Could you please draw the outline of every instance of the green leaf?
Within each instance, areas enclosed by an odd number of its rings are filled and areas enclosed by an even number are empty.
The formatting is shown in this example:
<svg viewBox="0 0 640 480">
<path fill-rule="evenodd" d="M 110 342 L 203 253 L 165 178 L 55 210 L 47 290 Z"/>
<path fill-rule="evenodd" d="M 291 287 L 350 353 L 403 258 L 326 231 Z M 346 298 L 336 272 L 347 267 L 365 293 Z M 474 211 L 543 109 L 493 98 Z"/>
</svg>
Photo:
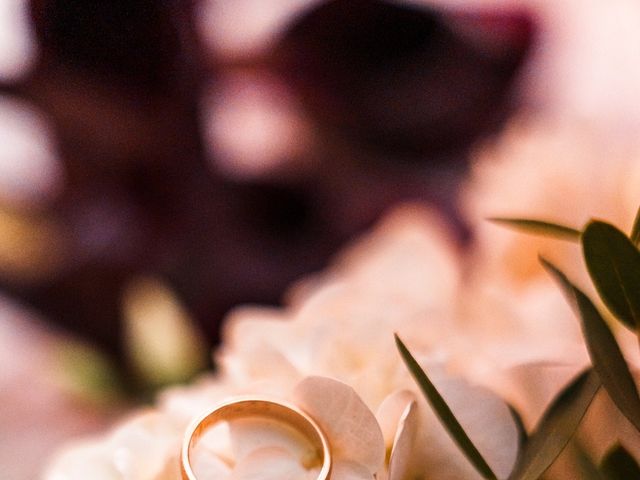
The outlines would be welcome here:
<svg viewBox="0 0 640 480">
<path fill-rule="evenodd" d="M 397 347 L 404 361 L 413 377 L 445 428 L 451 436 L 463 453 L 476 469 L 485 479 L 492 480 L 497 480 L 497 477 L 470 439 L 444 400 L 426 374 L 404 344 L 400 339 L 397 334 L 394 334 Z"/>
<path fill-rule="evenodd" d="M 125 385 L 124 380 L 116 367 L 105 354 L 91 346 L 82 342 L 68 339 L 63 343 L 55 347 L 56 357 L 60 361 L 59 380 L 68 392 L 84 400 L 96 405 L 109 406 L 125 400 Z"/>
<path fill-rule="evenodd" d="M 640 252 L 626 235 L 610 224 L 598 221 L 593 221 L 588 224 L 582 236 L 583 251 L 585 259 L 591 278 L 603 301 L 615 316 L 631 329 L 636 329 L 640 322 Z"/>
<path fill-rule="evenodd" d="M 601 385 L 597 375 L 592 368 L 580 375 L 556 397 L 546 411 L 529 439 L 508 480 L 538 480 L 553 463 L 571 439 Z"/>
<path fill-rule="evenodd" d="M 621 480 L 640 479 L 640 467 L 633 457 L 623 446 L 618 444 L 607 453 L 601 464 L 601 469 L 608 480 Z"/>
<path fill-rule="evenodd" d="M 578 242 L 580 238 L 581 232 L 573 228 L 541 220 L 513 218 L 495 217 L 487 219 L 494 223 L 516 229 L 527 231 L 531 233 L 546 235 L 566 240 L 570 240 Z"/>
<path fill-rule="evenodd" d="M 640 207 L 636 215 L 636 216 L 630 237 L 633 244 L 635 245 L 639 245 L 640 243 Z"/>
<path fill-rule="evenodd" d="M 518 451 L 522 452 L 525 446 L 528 441 L 528 434 L 521 415 L 512 405 L 508 404 L 508 408 L 516 426 L 518 433 Z"/>
<path fill-rule="evenodd" d="M 580 472 L 580 478 L 583 480 L 608 480 L 601 471 L 581 445 L 574 445 L 573 451 L 574 449 L 577 466 Z"/>
<path fill-rule="evenodd" d="M 556 279 L 563 288 L 568 298 L 581 317 L 583 332 L 594 368 L 609 395 L 618 408 L 640 432 L 640 398 L 633 378 L 612 332 L 590 299 L 580 290 L 572 284 L 564 274 L 549 262 L 541 258 L 541 261 L 545 267 Z"/>
</svg>

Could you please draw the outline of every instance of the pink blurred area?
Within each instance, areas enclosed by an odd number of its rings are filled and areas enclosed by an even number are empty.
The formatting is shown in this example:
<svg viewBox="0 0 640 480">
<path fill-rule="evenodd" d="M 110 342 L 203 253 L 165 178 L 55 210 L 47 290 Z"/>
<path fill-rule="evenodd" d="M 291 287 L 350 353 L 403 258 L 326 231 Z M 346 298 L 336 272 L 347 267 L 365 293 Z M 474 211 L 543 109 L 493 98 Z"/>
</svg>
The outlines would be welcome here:
<svg viewBox="0 0 640 480">
<path fill-rule="evenodd" d="M 29 15 L 29 5 L 27 0 L 3 0 L 0 4 L 0 79 L 4 81 L 13 80 L 25 75 L 33 65 L 37 54 L 37 45 Z"/>
<path fill-rule="evenodd" d="M 30 312 L 17 306 L 9 299 L 2 295 L 0 302 L 0 428 L 0 463 L 4 477 L 14 479 L 36 479 L 52 453 L 64 442 L 101 431 L 109 424 L 114 415 L 114 411 L 82 398 L 69 387 L 61 360 L 62 351 L 66 348 L 67 339 L 59 333 L 54 333 Z"/>
<path fill-rule="evenodd" d="M 313 146 L 313 128 L 300 103 L 288 86 L 269 73 L 239 71 L 222 76 L 208 88 L 203 101 L 203 123 L 205 127 L 204 137 L 209 149 L 209 157 L 212 161 L 212 168 L 229 178 L 247 181 L 261 178 L 299 176 L 309 160 L 306 154 Z"/>
<path fill-rule="evenodd" d="M 244 0 L 234 1 L 230 0 L 214 1 L 207 0 L 200 3 L 197 12 L 197 24 L 206 45 L 216 56 L 230 58 L 239 57 L 244 58 L 259 55 L 274 47 L 277 41 L 278 34 L 285 30 L 292 19 L 319 4 L 323 0 L 277 0 L 266 3 L 259 0 Z"/>
<path fill-rule="evenodd" d="M 4 95 L 0 100 L 0 143 L 2 147 L 0 151 L 0 203 L 14 208 L 32 209 L 51 201 L 63 188 L 63 178 L 62 166 L 55 150 L 55 146 L 51 129 L 43 115 L 26 103 Z"/>
</svg>

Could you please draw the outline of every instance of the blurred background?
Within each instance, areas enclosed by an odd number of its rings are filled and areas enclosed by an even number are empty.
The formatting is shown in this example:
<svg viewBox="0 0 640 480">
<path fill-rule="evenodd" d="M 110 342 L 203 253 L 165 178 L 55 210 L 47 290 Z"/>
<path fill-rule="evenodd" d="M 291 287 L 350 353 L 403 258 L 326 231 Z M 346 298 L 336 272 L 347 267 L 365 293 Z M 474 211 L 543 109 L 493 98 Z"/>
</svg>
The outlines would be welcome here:
<svg viewBox="0 0 640 480">
<path fill-rule="evenodd" d="M 407 199 L 435 206 L 447 217 L 462 247 L 473 237 L 457 209 L 456 194 L 470 167 L 473 147 L 499 132 L 512 115 L 561 115 L 569 111 L 595 120 L 605 135 L 633 135 L 640 123 L 636 103 L 640 73 L 637 48 L 640 7 L 632 1 L 548 0 L 269 0 L 0 0 L 0 464 L 11 479 L 34 478 L 48 455 L 62 440 L 101 429 L 131 404 L 147 401 L 159 386 L 186 380 L 212 366 L 209 352 L 218 340 L 220 321 L 228 310 L 239 303 L 279 304 L 286 287 L 302 275 L 321 269 L 338 249 L 374 223 L 388 207 Z"/>
</svg>

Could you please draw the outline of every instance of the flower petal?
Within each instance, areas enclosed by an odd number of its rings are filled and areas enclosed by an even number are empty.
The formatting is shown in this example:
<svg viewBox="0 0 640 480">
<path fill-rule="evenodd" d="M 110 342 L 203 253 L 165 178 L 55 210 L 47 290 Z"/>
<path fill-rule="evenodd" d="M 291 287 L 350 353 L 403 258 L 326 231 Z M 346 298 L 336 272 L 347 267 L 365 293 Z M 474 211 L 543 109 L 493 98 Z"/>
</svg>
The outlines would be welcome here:
<svg viewBox="0 0 640 480">
<path fill-rule="evenodd" d="M 211 467 L 217 470 L 224 469 L 217 463 L 221 462 L 228 467 L 226 470 L 230 470 L 229 466 L 234 464 L 234 455 L 232 450 L 228 423 L 221 423 L 207 429 L 202 435 L 191 452 L 191 460 L 195 472 L 196 466 L 200 463 L 204 463 L 207 468 Z"/>
<path fill-rule="evenodd" d="M 481 479 L 479 475 L 454 443 L 424 398 L 412 392 L 400 390 L 388 396 L 380 406 L 377 415 L 383 430 L 387 447 L 390 451 L 388 473 L 389 480 L 402 480 L 408 478 L 427 478 L 434 480 Z M 433 381 L 472 440 L 496 472 L 505 477 L 512 467 L 517 453 L 518 435 L 516 425 L 506 404 L 494 394 L 486 389 L 470 385 L 465 380 L 450 378 L 433 364 L 430 369 Z"/>
<path fill-rule="evenodd" d="M 314 446 L 304 435 L 285 423 L 267 418 L 255 417 L 250 417 L 229 422 L 229 430 L 233 455 L 236 462 L 241 462 L 256 451 L 268 448 L 278 448 L 302 462 L 317 456 Z"/>
<path fill-rule="evenodd" d="M 410 403 L 416 400 L 416 394 L 408 390 L 399 390 L 386 397 L 378 409 L 376 416 L 383 434 L 386 448 L 390 450 L 395 442 L 401 420 L 404 415 L 406 410 Z"/>
<path fill-rule="evenodd" d="M 587 367 L 583 362 L 566 363 L 546 361 L 539 361 L 517 364 L 494 376 L 490 382 L 490 386 L 515 408 L 520 414 L 526 427 L 533 428 L 556 395 L 582 370 Z"/>
<path fill-rule="evenodd" d="M 336 460 L 348 461 L 365 466 L 373 474 L 382 467 L 384 460 L 384 440 L 379 426 L 373 414 L 351 387 L 332 379 L 321 377 L 308 377 L 297 385 L 294 394 L 295 402 L 312 417 L 316 420 L 327 436 L 330 444 L 333 456 Z"/>
<path fill-rule="evenodd" d="M 170 420 L 154 411 L 141 415 L 132 421 L 115 430 L 109 440 L 111 456 L 111 460 L 117 472 L 124 478 L 134 478 L 138 480 L 149 480 L 153 479 L 167 468 L 167 463 L 175 459 L 175 453 L 180 451 L 180 435 Z"/>
<path fill-rule="evenodd" d="M 507 404 L 492 392 L 482 387 L 471 385 L 462 379 L 452 378 L 435 378 L 434 382 L 458 420 L 478 449 L 500 478 L 506 477 L 514 465 L 518 450 L 518 430 Z M 429 471 L 438 472 L 432 479 L 437 480 L 464 478 L 473 479 L 480 477 L 454 443 L 426 403 L 420 401 L 420 411 L 425 424 L 417 441 L 428 462 L 434 462 Z"/>
<path fill-rule="evenodd" d="M 355 462 L 339 460 L 334 463 L 331 474 L 331 480 L 372 480 L 375 478 L 368 468 Z"/>
<path fill-rule="evenodd" d="M 243 458 L 241 462 L 237 464 L 232 477 L 233 480 L 311 480 L 317 478 L 318 473 L 317 469 L 306 470 L 295 456 L 285 449 L 278 447 L 266 447 L 254 451 L 250 454 Z M 216 477 L 211 477 L 212 480 Z"/>
<path fill-rule="evenodd" d="M 406 407 L 400 419 L 396 436 L 393 445 L 388 469 L 389 471 L 389 480 L 401 480 L 411 478 L 421 478 L 425 473 L 420 467 L 419 463 L 420 457 L 419 452 L 415 451 L 416 440 L 420 426 L 420 421 L 417 402 L 411 401 Z"/>
<path fill-rule="evenodd" d="M 229 466 L 218 456 L 210 450 L 205 449 L 201 449 L 196 456 L 194 455 L 191 462 L 193 471 L 198 479 L 206 480 L 207 479 L 224 480 L 230 478 L 231 470 Z"/>
</svg>

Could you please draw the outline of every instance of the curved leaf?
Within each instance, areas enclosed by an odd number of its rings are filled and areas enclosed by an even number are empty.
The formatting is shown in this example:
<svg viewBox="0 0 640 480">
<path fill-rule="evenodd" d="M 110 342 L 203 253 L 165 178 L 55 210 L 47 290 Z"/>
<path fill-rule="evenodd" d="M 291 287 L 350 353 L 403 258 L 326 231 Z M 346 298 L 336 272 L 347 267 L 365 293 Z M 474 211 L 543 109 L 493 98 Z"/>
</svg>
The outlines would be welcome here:
<svg viewBox="0 0 640 480">
<path fill-rule="evenodd" d="M 601 469 L 608 480 L 619 480 L 640 479 L 640 467 L 637 462 L 633 457 L 623 446 L 618 444 L 607 453 L 601 464 Z"/>
<path fill-rule="evenodd" d="M 590 456 L 581 445 L 577 444 L 573 448 L 578 469 L 580 472 L 580 480 L 608 480 L 600 470 Z"/>
<path fill-rule="evenodd" d="M 560 393 L 548 408 L 529 439 L 515 467 L 508 480 L 538 480 L 551 465 L 560 454 L 572 437 L 601 385 L 597 375 L 594 370 L 590 369 L 580 375 Z"/>
<path fill-rule="evenodd" d="M 580 290 L 571 283 L 565 275 L 548 261 L 540 259 L 544 266 L 556 279 L 563 288 L 570 301 L 581 317 L 583 331 L 594 368 L 609 395 L 618 408 L 640 432 L 640 398 L 633 378 L 627 364 L 613 335 L 608 326 L 590 299 Z"/>
<path fill-rule="evenodd" d="M 540 220 L 515 218 L 495 217 L 486 219 L 497 224 L 516 229 L 530 232 L 531 233 L 546 235 L 566 240 L 579 241 L 581 232 L 571 227 Z"/>
<path fill-rule="evenodd" d="M 397 335 L 398 334 L 394 334 L 397 347 L 404 361 L 413 377 L 442 423 L 460 449 L 477 470 L 485 479 L 492 480 L 497 480 L 496 475 L 470 439 L 444 400 L 426 374 Z"/>
<path fill-rule="evenodd" d="M 636 245 L 640 244 L 640 207 L 637 213 L 630 236 L 631 240 L 632 241 L 634 245 Z"/>
<path fill-rule="evenodd" d="M 631 329 L 636 329 L 640 322 L 640 252 L 626 235 L 613 226 L 604 222 L 594 221 L 588 224 L 582 236 L 583 253 L 592 280 L 602 299 L 613 314 Z"/>
<path fill-rule="evenodd" d="M 509 410 L 514 421 L 518 432 L 518 452 L 520 456 L 525 447 L 529 439 L 528 434 L 521 415 L 512 405 L 508 405 Z"/>
</svg>

